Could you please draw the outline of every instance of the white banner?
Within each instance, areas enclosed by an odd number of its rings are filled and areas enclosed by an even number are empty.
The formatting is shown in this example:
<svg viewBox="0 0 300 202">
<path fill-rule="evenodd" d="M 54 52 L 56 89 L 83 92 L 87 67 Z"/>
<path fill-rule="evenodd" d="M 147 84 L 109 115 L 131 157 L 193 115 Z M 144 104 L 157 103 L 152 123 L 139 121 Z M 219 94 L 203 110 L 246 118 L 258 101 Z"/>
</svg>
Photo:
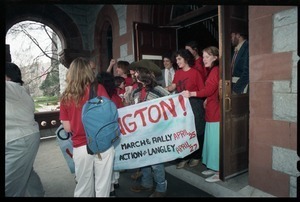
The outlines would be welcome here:
<svg viewBox="0 0 300 202">
<path fill-rule="evenodd" d="M 119 123 L 121 130 L 121 134 L 120 143 L 115 147 L 116 153 L 115 152 L 114 170 L 132 169 L 169 161 L 185 157 L 199 148 L 194 121 L 194 115 L 188 98 L 184 98 L 181 94 L 175 94 L 118 109 L 119 117 Z"/>
</svg>

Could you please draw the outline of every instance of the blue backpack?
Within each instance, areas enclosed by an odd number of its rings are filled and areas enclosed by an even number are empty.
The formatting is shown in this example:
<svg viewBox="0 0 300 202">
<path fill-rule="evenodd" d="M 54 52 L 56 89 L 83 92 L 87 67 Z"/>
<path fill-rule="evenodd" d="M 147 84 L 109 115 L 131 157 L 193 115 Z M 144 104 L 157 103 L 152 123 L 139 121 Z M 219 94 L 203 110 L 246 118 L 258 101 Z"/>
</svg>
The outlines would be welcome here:
<svg viewBox="0 0 300 202">
<path fill-rule="evenodd" d="M 82 112 L 82 121 L 86 135 L 87 141 L 87 149 L 88 153 L 92 155 L 97 153 L 100 159 L 101 157 L 100 153 L 104 152 L 109 149 L 113 144 L 115 147 L 118 142 L 119 144 L 120 134 L 120 130 L 118 122 L 118 111 L 116 106 L 114 102 L 107 98 L 102 96 L 94 96 L 97 91 L 97 83 L 91 85 L 90 93 L 89 97 L 91 98 L 83 105 Z"/>
</svg>

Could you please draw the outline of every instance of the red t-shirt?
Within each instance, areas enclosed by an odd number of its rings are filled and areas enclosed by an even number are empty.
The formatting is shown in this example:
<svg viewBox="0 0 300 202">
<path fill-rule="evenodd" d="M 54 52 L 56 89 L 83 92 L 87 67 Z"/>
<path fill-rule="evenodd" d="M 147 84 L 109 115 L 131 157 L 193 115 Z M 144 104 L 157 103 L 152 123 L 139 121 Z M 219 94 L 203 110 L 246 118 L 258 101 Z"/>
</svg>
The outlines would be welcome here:
<svg viewBox="0 0 300 202">
<path fill-rule="evenodd" d="M 174 78 L 172 83 L 176 83 L 176 87 L 177 93 L 179 93 L 185 90 L 194 91 L 198 91 L 204 88 L 204 82 L 202 77 L 199 71 L 193 68 L 191 68 L 187 71 L 182 71 L 184 70 L 180 69 L 175 72 Z"/>
<path fill-rule="evenodd" d="M 124 96 L 125 91 L 126 90 L 118 87 L 116 89 L 117 93 L 120 97 Z"/>
<path fill-rule="evenodd" d="M 205 81 L 207 77 L 207 73 L 208 73 L 206 68 L 205 67 L 203 61 L 203 59 L 200 55 L 199 58 L 195 60 L 195 62 L 194 66 L 191 67 L 194 68 L 198 70 L 202 76 L 203 80 Z"/>
<path fill-rule="evenodd" d="M 130 86 L 131 86 L 133 85 L 133 81 L 132 77 L 129 77 L 125 78 L 125 87 Z"/>
<path fill-rule="evenodd" d="M 132 85 L 132 90 L 139 88 L 138 87 L 138 82 L 134 82 Z"/>
<path fill-rule="evenodd" d="M 219 95 L 219 90 L 218 92 L 219 86 L 219 70 L 218 66 L 214 66 L 211 70 L 205 82 L 205 87 L 201 90 L 196 92 L 198 98 L 199 97 L 207 97 L 206 102 L 205 116 L 205 120 L 208 122 L 219 122 L 220 120 L 220 111 L 219 102 L 220 104 Z"/>
<path fill-rule="evenodd" d="M 89 91 L 90 87 L 87 87 L 85 94 L 78 107 L 76 106 L 74 102 L 72 102 L 68 105 L 60 104 L 60 120 L 65 121 L 70 121 L 70 124 L 72 133 L 72 137 L 73 147 L 79 147 L 87 144 L 86 136 L 82 122 L 81 118 L 82 110 L 82 106 L 85 104 L 89 97 Z M 98 96 L 104 96 L 108 98 L 110 98 L 109 97 L 104 87 L 100 84 L 98 84 L 98 88 L 97 93 Z"/>
<path fill-rule="evenodd" d="M 113 94 L 111 98 L 111 99 L 115 104 L 117 107 L 118 108 L 124 107 L 124 104 L 121 97 L 119 95 L 115 94 Z"/>
</svg>

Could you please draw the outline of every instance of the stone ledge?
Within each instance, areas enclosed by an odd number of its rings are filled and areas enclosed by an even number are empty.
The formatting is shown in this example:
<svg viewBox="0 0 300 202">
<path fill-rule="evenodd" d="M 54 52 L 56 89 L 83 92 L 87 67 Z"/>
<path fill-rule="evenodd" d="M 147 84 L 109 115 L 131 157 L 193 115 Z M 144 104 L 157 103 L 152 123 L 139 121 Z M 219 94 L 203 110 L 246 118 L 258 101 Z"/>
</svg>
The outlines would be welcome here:
<svg viewBox="0 0 300 202">
<path fill-rule="evenodd" d="M 166 172 L 192 185 L 216 197 L 274 197 L 274 196 L 252 187 L 248 185 L 246 181 L 248 180 L 247 174 L 243 174 L 230 179 L 225 182 L 207 183 L 204 178 L 200 174 L 196 174 L 191 171 L 187 169 L 176 169 L 176 165 L 172 165 L 168 166 L 166 164 L 165 168 Z"/>
</svg>

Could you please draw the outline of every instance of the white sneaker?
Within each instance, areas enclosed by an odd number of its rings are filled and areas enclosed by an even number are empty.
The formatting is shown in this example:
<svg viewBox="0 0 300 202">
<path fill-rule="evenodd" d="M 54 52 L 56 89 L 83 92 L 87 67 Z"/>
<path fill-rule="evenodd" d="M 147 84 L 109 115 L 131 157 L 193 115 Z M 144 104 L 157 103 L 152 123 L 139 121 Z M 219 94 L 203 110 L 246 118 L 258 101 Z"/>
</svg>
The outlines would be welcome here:
<svg viewBox="0 0 300 202">
<path fill-rule="evenodd" d="M 216 174 L 216 172 L 212 170 L 206 170 L 201 173 L 204 175 L 211 175 Z"/>
<path fill-rule="evenodd" d="M 216 182 L 220 181 L 219 176 L 219 174 L 214 174 L 214 175 L 205 179 L 206 182 Z"/>
</svg>

